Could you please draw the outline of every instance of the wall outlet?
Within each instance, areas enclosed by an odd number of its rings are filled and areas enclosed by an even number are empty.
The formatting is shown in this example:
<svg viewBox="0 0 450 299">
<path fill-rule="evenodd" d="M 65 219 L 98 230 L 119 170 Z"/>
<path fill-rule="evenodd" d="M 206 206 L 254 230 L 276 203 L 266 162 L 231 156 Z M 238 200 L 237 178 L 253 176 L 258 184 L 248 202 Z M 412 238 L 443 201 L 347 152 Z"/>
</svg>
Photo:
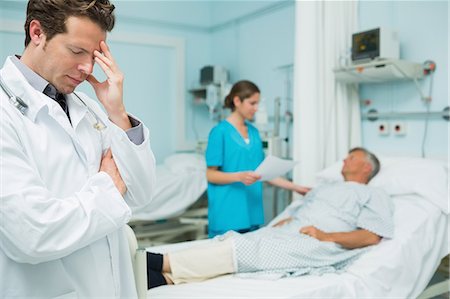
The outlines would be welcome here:
<svg viewBox="0 0 450 299">
<path fill-rule="evenodd" d="M 402 136 L 406 135 L 406 123 L 404 122 L 394 122 L 392 128 L 393 134 L 397 136 Z"/>
<path fill-rule="evenodd" d="M 388 122 L 378 122 L 377 128 L 378 130 L 378 134 L 384 136 L 385 136 L 389 135 L 390 131 L 389 124 Z"/>
</svg>

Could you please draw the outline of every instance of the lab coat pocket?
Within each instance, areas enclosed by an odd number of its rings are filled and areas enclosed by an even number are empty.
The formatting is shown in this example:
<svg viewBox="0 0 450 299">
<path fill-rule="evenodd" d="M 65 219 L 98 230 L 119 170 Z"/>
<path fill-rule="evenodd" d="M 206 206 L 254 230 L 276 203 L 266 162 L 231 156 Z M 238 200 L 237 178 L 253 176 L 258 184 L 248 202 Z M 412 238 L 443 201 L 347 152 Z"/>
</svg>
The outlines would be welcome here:
<svg viewBox="0 0 450 299">
<path fill-rule="evenodd" d="M 78 296 L 76 292 L 74 291 L 72 292 L 71 292 L 58 296 L 52 298 L 55 299 L 65 299 L 74 298 L 78 298 Z"/>
</svg>

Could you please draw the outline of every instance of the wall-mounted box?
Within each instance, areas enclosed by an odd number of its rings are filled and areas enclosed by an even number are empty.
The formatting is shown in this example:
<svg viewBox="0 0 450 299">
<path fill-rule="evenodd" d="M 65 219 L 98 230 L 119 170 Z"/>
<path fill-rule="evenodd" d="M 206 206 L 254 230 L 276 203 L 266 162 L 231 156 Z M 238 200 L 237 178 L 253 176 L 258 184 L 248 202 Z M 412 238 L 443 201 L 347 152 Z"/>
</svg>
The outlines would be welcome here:
<svg viewBox="0 0 450 299">
<path fill-rule="evenodd" d="M 216 66 L 207 66 L 203 67 L 200 71 L 200 82 L 202 85 L 213 84 L 223 84 L 228 82 L 229 75 L 227 69 L 223 68 L 225 67 L 214 65 Z"/>
</svg>

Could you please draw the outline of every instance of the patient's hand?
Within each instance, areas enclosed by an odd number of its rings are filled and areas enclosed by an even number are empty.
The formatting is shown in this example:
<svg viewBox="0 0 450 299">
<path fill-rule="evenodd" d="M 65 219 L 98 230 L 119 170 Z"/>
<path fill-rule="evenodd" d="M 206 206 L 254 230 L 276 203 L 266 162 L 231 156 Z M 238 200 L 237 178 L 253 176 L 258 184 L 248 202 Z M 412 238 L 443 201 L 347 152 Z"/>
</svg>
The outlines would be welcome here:
<svg viewBox="0 0 450 299">
<path fill-rule="evenodd" d="M 313 226 L 305 226 L 307 227 L 302 227 L 299 231 L 299 232 L 307 235 L 317 239 L 320 241 L 327 241 L 327 238 L 328 234 L 317 228 Z"/>
<path fill-rule="evenodd" d="M 283 219 L 274 224 L 273 227 L 280 227 L 287 224 L 291 222 L 293 218 L 292 217 L 288 217 L 288 218 Z"/>
</svg>

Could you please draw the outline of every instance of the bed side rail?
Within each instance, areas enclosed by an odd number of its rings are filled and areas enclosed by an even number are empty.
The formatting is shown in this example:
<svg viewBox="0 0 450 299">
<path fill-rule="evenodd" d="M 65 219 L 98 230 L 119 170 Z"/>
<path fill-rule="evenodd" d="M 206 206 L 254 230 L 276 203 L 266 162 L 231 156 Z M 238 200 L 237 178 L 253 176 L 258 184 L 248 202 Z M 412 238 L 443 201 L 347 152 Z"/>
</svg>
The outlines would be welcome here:
<svg viewBox="0 0 450 299">
<path fill-rule="evenodd" d="M 146 250 L 143 248 L 138 248 L 137 240 L 133 231 L 130 226 L 126 225 L 125 229 L 127 236 L 133 268 L 134 274 L 137 293 L 139 299 L 145 299 L 147 296 L 147 274 L 146 267 L 147 263 L 146 258 Z"/>
</svg>

